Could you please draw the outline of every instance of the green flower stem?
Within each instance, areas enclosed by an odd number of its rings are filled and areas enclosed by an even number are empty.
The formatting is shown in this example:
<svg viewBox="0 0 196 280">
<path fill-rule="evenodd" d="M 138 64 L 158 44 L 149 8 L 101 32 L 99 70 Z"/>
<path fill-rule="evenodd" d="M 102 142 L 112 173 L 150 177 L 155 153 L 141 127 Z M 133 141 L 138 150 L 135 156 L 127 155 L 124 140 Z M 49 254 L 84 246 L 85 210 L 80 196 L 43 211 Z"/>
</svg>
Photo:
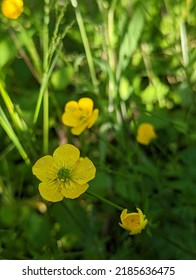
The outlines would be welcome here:
<svg viewBox="0 0 196 280">
<path fill-rule="evenodd" d="M 31 57 L 28 56 L 23 47 L 20 41 L 17 37 L 14 31 L 14 30 L 11 29 L 10 32 L 10 36 L 12 39 L 21 57 L 24 61 L 36 80 L 39 82 L 37 83 L 41 83 L 41 77 L 42 73 L 40 59 L 36 49 L 33 41 L 32 38 L 29 37 L 26 31 L 22 25 L 20 25 L 21 31 L 21 35 L 22 41 L 24 41 L 25 46 L 30 56 Z"/>
<path fill-rule="evenodd" d="M 75 9 L 75 13 L 77 22 L 79 27 L 80 32 L 84 47 L 88 64 L 91 78 L 95 91 L 97 91 L 97 88 L 98 82 L 96 77 L 94 65 L 92 56 L 88 39 L 85 28 L 82 16 L 81 15 L 80 11 L 78 7 L 78 3 L 77 0 L 71 0 L 72 5 Z"/>
<path fill-rule="evenodd" d="M 38 52 L 36 48 L 35 44 L 33 40 L 29 35 L 27 31 L 22 24 L 20 25 L 21 31 L 21 36 L 25 45 L 27 49 L 34 66 L 39 80 L 39 82 L 42 74 L 41 64 L 41 60 Z"/>
<path fill-rule="evenodd" d="M 34 115 L 33 122 L 34 126 L 37 122 L 40 110 L 43 97 L 43 95 L 47 87 L 48 83 L 49 80 L 53 70 L 55 66 L 60 53 L 62 48 L 62 45 L 60 45 L 55 56 L 47 73 L 44 73 L 42 83 L 40 89 L 38 98 Z"/>
<path fill-rule="evenodd" d="M 44 0 L 44 18 L 43 35 L 43 65 L 44 73 L 48 68 L 48 58 L 49 40 L 49 32 L 48 27 L 50 19 L 49 12 L 50 14 L 50 10 L 49 3 L 50 5 L 50 0 Z"/>
<path fill-rule="evenodd" d="M 48 82 L 50 77 L 49 73 L 44 73 L 41 85 L 39 92 L 39 94 L 35 110 L 33 120 L 33 122 L 34 126 L 37 122 L 40 110 L 43 97 L 44 91 L 46 90 Z"/>
<path fill-rule="evenodd" d="M 111 68 L 114 73 L 116 72 L 115 52 L 115 43 L 114 33 L 115 35 L 114 28 L 114 15 L 115 9 L 117 2 L 117 0 L 113 0 L 109 9 L 108 14 L 107 30 L 108 38 L 108 53 L 109 63 Z"/>
<path fill-rule="evenodd" d="M 43 100 L 43 153 L 46 154 L 48 153 L 49 141 L 49 99 L 48 88 L 47 88 L 44 93 Z"/>
<path fill-rule="evenodd" d="M 124 209 L 124 208 L 118 205 L 117 204 L 110 201 L 106 199 L 101 196 L 94 193 L 90 191 L 86 191 L 86 195 L 87 194 L 92 197 L 96 198 L 105 203 L 106 203 L 111 206 L 118 210 L 123 211 Z"/>
<path fill-rule="evenodd" d="M 180 31 L 181 45 L 182 53 L 183 63 L 185 67 L 189 64 L 189 59 L 188 48 L 188 44 L 187 35 L 186 26 L 185 22 L 182 21 L 180 24 Z"/>
<path fill-rule="evenodd" d="M 49 41 L 49 32 L 48 27 L 50 19 L 49 12 L 50 14 L 50 9 L 49 4 L 50 6 L 50 0 L 44 0 L 44 18 L 43 37 L 43 65 L 44 73 L 48 73 L 48 67 L 49 69 L 48 61 Z M 47 85 L 43 93 L 43 153 L 46 154 L 48 153 L 49 139 L 49 99 L 48 86 L 48 82 Z"/>
<path fill-rule="evenodd" d="M 66 26 L 62 35 L 59 30 L 60 26 L 61 25 L 63 21 L 65 16 L 65 12 L 67 8 L 68 2 L 64 4 L 64 5 L 60 11 L 60 12 L 58 16 L 55 24 L 54 31 L 52 37 L 51 42 L 49 46 L 48 61 L 50 63 L 56 49 L 58 49 L 58 48 L 62 41 L 66 33 L 67 33 L 68 27 Z"/>
<path fill-rule="evenodd" d="M 33 121 L 34 126 L 37 122 L 40 111 L 41 105 L 43 99 L 43 150 L 46 155 L 48 150 L 49 130 L 49 100 L 48 83 L 61 51 L 63 45 L 62 41 L 70 27 L 71 27 L 73 23 L 67 26 L 62 34 L 58 35 L 59 26 L 64 18 L 64 14 L 66 10 L 67 5 L 66 3 L 60 14 L 54 32 L 51 43 L 49 45 L 49 33 L 48 26 L 50 18 L 49 16 L 50 8 L 50 0 L 45 0 L 44 13 L 44 19 L 43 42 L 43 66 L 44 72 L 37 102 L 34 114 Z"/>
<path fill-rule="evenodd" d="M 27 165 L 31 165 L 30 160 L 26 152 L 20 142 L 18 138 L 5 114 L 2 108 L 0 106 L 0 123 L 3 128 L 12 142 L 13 142 L 16 148 L 19 152 L 21 156 L 26 163 Z"/>
<path fill-rule="evenodd" d="M 0 80 L 0 93 L 4 101 L 11 118 L 16 127 L 23 131 L 25 131 L 27 127 L 26 126 L 24 122 L 25 121 L 22 121 L 15 109 L 11 99 L 9 95 L 4 88 L 2 83 Z"/>
</svg>

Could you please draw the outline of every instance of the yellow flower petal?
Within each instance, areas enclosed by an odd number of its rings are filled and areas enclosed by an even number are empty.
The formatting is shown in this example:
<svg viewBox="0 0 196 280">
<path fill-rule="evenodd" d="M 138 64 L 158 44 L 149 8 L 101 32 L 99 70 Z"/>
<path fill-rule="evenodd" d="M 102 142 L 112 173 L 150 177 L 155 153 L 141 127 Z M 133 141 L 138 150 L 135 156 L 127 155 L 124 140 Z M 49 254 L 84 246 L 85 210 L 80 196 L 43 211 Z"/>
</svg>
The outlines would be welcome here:
<svg viewBox="0 0 196 280">
<path fill-rule="evenodd" d="M 76 135 L 80 135 L 87 127 L 87 122 L 83 122 L 81 123 L 77 126 L 71 129 L 72 134 Z"/>
<path fill-rule="evenodd" d="M 80 98 L 78 102 L 79 108 L 86 113 L 87 116 L 91 115 L 93 108 L 94 105 L 92 99 L 84 97 L 85 98 Z"/>
<path fill-rule="evenodd" d="M 67 198 L 74 199 L 78 197 L 82 194 L 87 190 L 89 186 L 88 184 L 80 185 L 76 183 L 71 180 L 69 180 L 62 189 L 62 194 Z"/>
<path fill-rule="evenodd" d="M 78 102 L 74 101 L 70 101 L 66 104 L 64 113 L 62 116 L 62 120 L 63 124 L 72 127 L 71 132 L 75 135 L 80 135 L 85 129 L 90 128 L 94 124 L 97 119 L 98 115 L 98 108 L 93 111 L 93 107 L 94 105 L 92 99 L 85 97 L 84 98 L 80 98 Z"/>
<path fill-rule="evenodd" d="M 120 226 L 124 229 L 128 231 L 130 231 L 130 227 L 128 226 L 123 225 L 125 224 L 119 223 Z"/>
<path fill-rule="evenodd" d="M 141 231 L 145 228 L 148 221 L 145 218 L 145 216 L 139 208 L 137 208 L 138 212 L 139 213 L 134 212 L 130 213 L 127 213 L 127 209 L 124 209 L 121 214 L 120 216 L 121 222 L 119 225 L 126 230 L 128 230 L 130 233 L 130 235 L 133 235 L 141 233 Z"/>
<path fill-rule="evenodd" d="M 129 210 L 125 209 L 121 212 L 121 213 L 120 217 L 121 221 L 127 216 L 127 211 Z"/>
<path fill-rule="evenodd" d="M 70 144 L 65 144 L 60 146 L 54 151 L 53 156 L 53 157 L 56 163 L 59 167 L 64 167 L 67 169 L 72 169 L 75 165 L 80 156 L 80 152 L 78 148 Z"/>
<path fill-rule="evenodd" d="M 79 158 L 80 152 L 77 147 L 70 144 L 66 144 L 57 148 L 54 152 L 52 157 L 48 155 L 41 158 L 36 162 L 32 169 L 34 175 L 35 175 L 43 182 L 39 184 L 39 190 L 42 197 L 47 200 L 54 202 L 62 200 L 64 196 L 65 197 L 73 199 L 76 198 L 86 191 L 89 186 L 87 182 L 95 177 L 96 169 L 92 162 L 87 158 Z"/>
<path fill-rule="evenodd" d="M 130 235 L 135 235 L 141 233 L 142 229 L 140 228 L 137 228 L 133 229 L 130 231 Z"/>
<path fill-rule="evenodd" d="M 44 199 L 52 202 L 56 202 L 61 201 L 64 197 L 62 191 L 61 193 L 61 189 L 57 183 L 55 182 L 51 184 L 45 183 L 43 182 L 39 184 L 39 191 L 41 195 Z"/>
<path fill-rule="evenodd" d="M 79 109 L 79 107 L 78 102 L 74 101 L 69 101 L 65 106 L 65 110 L 71 111 L 75 111 Z"/>
<path fill-rule="evenodd" d="M 73 114 L 73 112 L 64 112 L 64 114 L 62 116 L 62 121 L 64 125 L 72 127 L 75 127 L 79 125 L 80 117 L 80 113 L 78 112 Z"/>
<path fill-rule="evenodd" d="M 96 169 L 94 165 L 91 160 L 87 159 L 89 158 L 83 158 L 85 159 L 80 158 L 79 162 L 71 173 L 71 176 L 72 180 L 80 185 L 86 184 L 87 182 L 91 180 L 95 177 Z"/>
<path fill-rule="evenodd" d="M 62 116 L 62 121 L 64 124 L 65 125 L 72 127 L 78 126 L 81 118 L 81 111 L 79 110 L 79 106 L 77 102 L 75 101 L 71 101 L 67 103 L 65 107 L 65 111 L 63 115 Z"/>
<path fill-rule="evenodd" d="M 16 19 L 22 14 L 23 10 L 23 1 L 21 0 L 3 0 L 1 5 L 1 9 L 4 16 L 11 19 Z"/>
<path fill-rule="evenodd" d="M 53 157 L 49 155 L 48 155 L 41 158 L 36 162 L 32 168 L 32 171 L 35 176 L 40 180 L 44 182 L 50 182 L 56 179 L 57 168 L 56 167 Z"/>
<path fill-rule="evenodd" d="M 95 109 L 92 114 L 88 120 L 88 128 L 91 128 L 96 121 L 98 117 L 99 111 L 98 109 Z"/>
<path fill-rule="evenodd" d="M 149 220 L 145 219 L 145 216 L 139 208 L 136 208 L 139 214 L 140 218 L 140 224 L 142 229 L 144 229 L 148 221 Z"/>
<path fill-rule="evenodd" d="M 139 125 L 137 132 L 137 139 L 138 143 L 145 145 L 149 145 L 152 141 L 152 140 L 156 139 L 157 136 L 154 130 L 154 127 L 149 123 L 143 123 Z"/>
</svg>

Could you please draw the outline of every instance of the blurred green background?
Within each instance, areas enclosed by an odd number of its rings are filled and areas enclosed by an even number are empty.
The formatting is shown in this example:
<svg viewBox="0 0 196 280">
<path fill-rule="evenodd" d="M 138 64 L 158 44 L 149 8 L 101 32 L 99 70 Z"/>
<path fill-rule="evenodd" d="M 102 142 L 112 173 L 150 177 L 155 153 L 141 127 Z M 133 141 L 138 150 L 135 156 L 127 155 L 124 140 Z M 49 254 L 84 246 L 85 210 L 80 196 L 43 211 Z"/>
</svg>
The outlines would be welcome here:
<svg viewBox="0 0 196 280">
<path fill-rule="evenodd" d="M 196 40 L 195 36 L 196 18 L 196 5 L 194 0 L 164 0 L 134 1 L 85 0 L 75 1 L 39 1 L 25 0 L 23 14 L 16 20 L 7 19 L 0 12 L 0 218 L 0 259 L 196 259 L 196 127 L 195 123 L 196 115 Z M 75 200 L 64 199 L 61 203 L 48 203 L 41 198 L 37 187 L 39 182 L 32 174 L 32 164 L 45 154 L 52 154 L 55 148 L 64 143 L 69 143 L 78 146 L 82 156 L 88 156 L 97 168 L 96 178 L 91 181 L 89 190 L 134 212 L 136 207 L 141 209 L 149 221 L 145 230 L 140 235 L 132 236 L 118 225 L 120 221 L 120 212 L 97 199 L 84 194 Z M 78 137 L 71 134 L 70 129 L 63 126 L 61 119 L 65 104 L 70 100 L 77 100 L 82 97 L 89 97 L 93 99 L 95 108 L 99 108 L 99 118 L 93 127 Z M 158 138 L 148 146 L 139 145 L 136 140 L 137 126 L 143 122 L 150 122 L 155 128 Z M 49 93 L 42 98 L 42 91 L 46 87 Z M 42 101 L 38 107 L 38 100 Z"/>
</svg>

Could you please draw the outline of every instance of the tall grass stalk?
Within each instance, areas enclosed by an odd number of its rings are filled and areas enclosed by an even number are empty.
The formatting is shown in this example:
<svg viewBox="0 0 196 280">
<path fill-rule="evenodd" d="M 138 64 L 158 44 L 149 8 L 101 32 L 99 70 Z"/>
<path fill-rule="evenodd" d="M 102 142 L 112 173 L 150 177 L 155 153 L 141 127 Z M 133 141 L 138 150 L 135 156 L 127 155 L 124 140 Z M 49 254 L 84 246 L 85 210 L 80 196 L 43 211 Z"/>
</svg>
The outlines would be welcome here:
<svg viewBox="0 0 196 280">
<path fill-rule="evenodd" d="M 77 0 L 71 0 L 72 6 L 74 7 L 75 11 L 76 18 L 80 32 L 82 40 L 86 55 L 88 65 L 92 82 L 95 91 L 97 94 L 97 88 L 98 82 L 96 76 L 95 68 L 94 65 L 91 51 L 88 39 L 85 28 L 83 19 L 79 9 Z"/>
<path fill-rule="evenodd" d="M 189 61 L 188 49 L 187 36 L 186 27 L 185 22 L 181 22 L 180 25 L 180 33 L 181 43 L 182 53 L 183 63 L 185 67 L 188 65 Z"/>
<path fill-rule="evenodd" d="M 64 15 L 67 7 L 67 1 L 61 10 L 59 15 L 58 15 L 54 30 L 51 41 L 49 41 L 49 29 L 50 15 L 49 17 L 50 9 L 50 0 L 45 0 L 44 13 L 44 19 L 43 42 L 43 69 L 44 71 L 41 84 L 39 93 L 35 110 L 33 120 L 33 124 L 36 125 L 40 111 L 42 102 L 43 99 L 43 151 L 46 155 L 48 153 L 49 139 L 49 97 L 48 86 L 50 77 L 57 62 L 58 58 L 63 46 L 62 41 L 67 33 L 67 32 L 73 23 L 72 23 L 65 27 L 61 34 L 59 30 L 60 25 L 64 19 Z"/>
<path fill-rule="evenodd" d="M 49 66 L 48 61 L 49 39 L 49 28 L 48 28 L 50 20 L 50 0 L 45 0 L 44 3 L 44 19 L 43 38 L 43 65 L 44 73 L 47 73 L 48 71 Z M 49 99 L 48 86 L 48 82 L 43 93 L 43 153 L 46 154 L 48 153 L 49 133 Z"/>
<path fill-rule="evenodd" d="M 10 32 L 10 36 L 12 39 L 21 57 L 24 61 L 34 77 L 38 82 L 39 83 L 41 83 L 41 74 L 42 76 L 41 64 L 40 59 L 34 44 L 33 40 L 30 37 L 28 41 L 26 38 L 27 35 L 25 30 L 22 26 L 21 29 L 21 34 L 23 37 L 22 33 L 24 32 L 25 33 L 24 37 L 25 37 L 24 43 L 29 53 L 29 56 L 22 46 L 21 42 L 20 41 L 16 35 L 14 30 L 11 29 Z"/>
<path fill-rule="evenodd" d="M 8 111 L 11 118 L 13 122 L 17 129 L 21 130 L 22 131 L 26 131 L 27 127 L 25 123 L 18 114 L 16 110 L 15 109 L 14 104 L 13 104 L 11 99 L 9 95 L 5 89 L 3 85 L 3 83 L 0 79 L 0 93 L 3 99 Z"/>
<path fill-rule="evenodd" d="M 3 110 L 1 106 L 0 107 L 0 123 L 3 128 L 7 134 L 10 139 L 13 143 L 19 152 L 21 156 L 27 165 L 30 165 L 30 160 L 27 154 L 19 140 L 18 137 L 14 131 L 12 127 Z"/>
</svg>

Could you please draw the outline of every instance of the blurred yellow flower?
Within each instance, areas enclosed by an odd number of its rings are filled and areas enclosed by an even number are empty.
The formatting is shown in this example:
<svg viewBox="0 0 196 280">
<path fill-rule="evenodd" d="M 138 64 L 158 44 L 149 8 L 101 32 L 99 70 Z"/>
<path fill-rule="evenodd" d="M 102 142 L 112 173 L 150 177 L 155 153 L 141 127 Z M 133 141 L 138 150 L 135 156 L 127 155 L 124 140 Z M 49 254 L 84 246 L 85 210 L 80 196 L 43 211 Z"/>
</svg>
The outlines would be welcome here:
<svg viewBox="0 0 196 280">
<path fill-rule="evenodd" d="M 64 125 L 72 127 L 71 132 L 75 135 L 80 135 L 85 129 L 90 128 L 91 128 L 97 119 L 98 118 L 99 110 L 97 109 L 93 110 L 93 106 L 94 106 L 92 99 L 88 98 L 84 97 L 86 98 L 80 98 L 78 102 L 74 101 L 69 101 L 65 106 L 65 111 L 62 117 L 62 121 Z"/>
<path fill-rule="evenodd" d="M 76 198 L 86 191 L 89 186 L 87 182 L 91 180 L 95 177 L 96 169 L 93 163 L 87 157 L 83 158 L 80 157 L 80 152 L 78 148 L 70 144 L 65 144 L 60 146 L 54 151 L 53 156 L 47 155 L 39 159 L 34 165 L 32 169 L 33 174 L 40 180 L 42 181 L 39 185 L 39 191 L 42 197 L 47 200 L 53 202 L 61 201 L 64 197 L 72 199 Z"/>
<path fill-rule="evenodd" d="M 120 226 L 126 230 L 130 231 L 130 235 L 135 235 L 141 233 L 141 232 L 146 226 L 148 221 L 149 220 L 145 219 L 145 215 L 143 215 L 142 211 L 138 208 L 136 208 L 138 212 L 138 213 L 135 212 L 131 213 L 127 213 L 127 209 L 124 209 L 120 215 L 121 223 L 119 223 Z"/>
<path fill-rule="evenodd" d="M 23 10 L 23 1 L 21 0 L 3 0 L 1 5 L 1 9 L 4 16 L 10 19 L 16 19 L 22 14 Z"/>
<path fill-rule="evenodd" d="M 155 132 L 154 127 L 149 123 L 143 123 L 139 125 L 137 132 L 137 141 L 141 144 L 145 145 L 149 145 L 151 141 L 152 141 L 157 138 L 157 136 Z"/>
</svg>

